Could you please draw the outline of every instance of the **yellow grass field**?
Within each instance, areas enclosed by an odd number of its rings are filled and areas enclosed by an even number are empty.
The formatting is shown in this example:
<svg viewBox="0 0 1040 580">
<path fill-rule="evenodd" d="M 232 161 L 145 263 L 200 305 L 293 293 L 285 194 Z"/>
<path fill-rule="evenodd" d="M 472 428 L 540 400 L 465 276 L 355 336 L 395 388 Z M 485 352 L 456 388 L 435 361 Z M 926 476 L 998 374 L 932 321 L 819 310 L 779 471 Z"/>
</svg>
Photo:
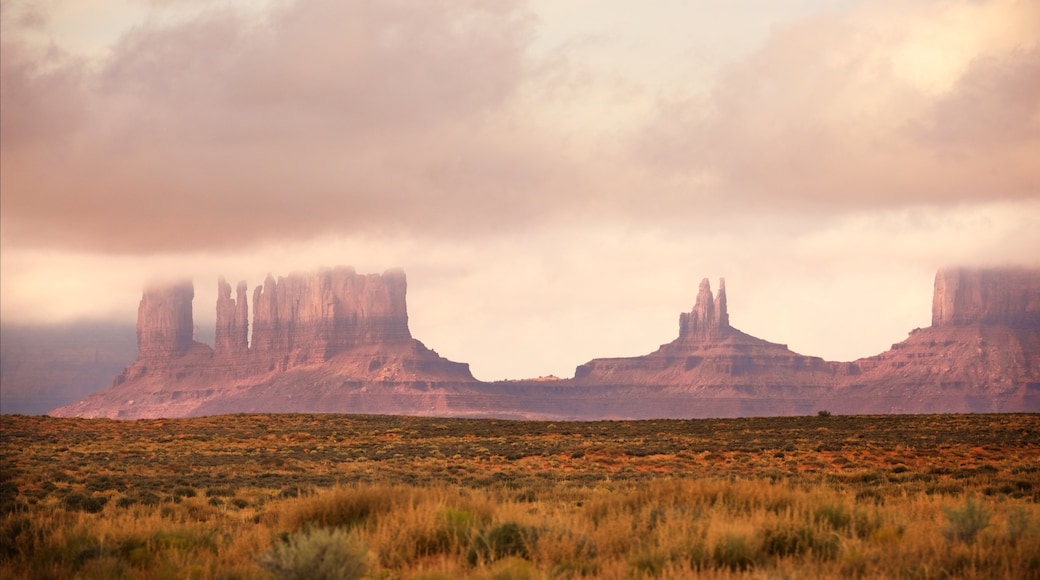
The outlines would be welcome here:
<svg viewBox="0 0 1040 580">
<path fill-rule="evenodd" d="M 560 423 L 343 415 L 246 415 L 123 422 L 5 415 L 0 420 L 0 579 L 382 579 L 755 578 L 1040 579 L 1040 415 L 830 416 L 717 420 Z"/>
</svg>

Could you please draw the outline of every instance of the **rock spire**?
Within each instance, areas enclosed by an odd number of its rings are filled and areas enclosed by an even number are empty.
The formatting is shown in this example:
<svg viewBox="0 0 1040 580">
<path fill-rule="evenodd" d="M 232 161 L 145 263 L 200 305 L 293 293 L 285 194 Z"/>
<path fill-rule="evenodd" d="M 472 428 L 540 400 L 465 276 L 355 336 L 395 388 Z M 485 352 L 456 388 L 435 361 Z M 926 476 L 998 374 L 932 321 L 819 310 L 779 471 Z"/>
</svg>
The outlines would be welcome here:
<svg viewBox="0 0 1040 580">
<path fill-rule="evenodd" d="M 238 283 L 236 290 L 236 298 L 231 298 L 231 286 L 221 276 L 218 281 L 218 294 L 216 308 L 216 325 L 214 343 L 214 355 L 218 358 L 238 358 L 248 354 L 248 336 L 249 328 L 248 315 L 247 286 L 244 281 Z"/>
<path fill-rule="evenodd" d="M 724 278 L 720 279 L 718 296 L 714 297 L 712 293 L 709 280 L 705 277 L 700 284 L 695 304 L 692 311 L 680 314 L 680 323 L 679 336 L 680 340 L 704 340 L 715 336 L 722 330 L 729 328 L 729 319 L 727 307 Z"/>
</svg>

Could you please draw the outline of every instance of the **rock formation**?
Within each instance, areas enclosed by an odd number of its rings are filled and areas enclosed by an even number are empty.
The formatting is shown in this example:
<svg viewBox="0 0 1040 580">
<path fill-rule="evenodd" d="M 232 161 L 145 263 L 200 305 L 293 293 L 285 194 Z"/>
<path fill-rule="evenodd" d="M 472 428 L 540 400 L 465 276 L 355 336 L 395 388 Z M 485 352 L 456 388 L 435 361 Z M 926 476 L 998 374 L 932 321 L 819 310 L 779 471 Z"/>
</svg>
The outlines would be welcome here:
<svg viewBox="0 0 1040 580">
<path fill-rule="evenodd" d="M 665 387 L 673 391 L 694 394 L 704 399 L 774 399 L 778 393 L 798 388 L 804 393 L 830 387 L 834 381 L 835 367 L 819 358 L 804 356 L 791 351 L 784 345 L 772 343 L 746 334 L 730 326 L 724 280 L 720 280 L 719 294 L 714 298 L 708 279 L 700 283 L 695 304 L 691 312 L 680 314 L 678 338 L 650 354 L 634 357 L 595 359 L 576 368 L 574 384 L 607 386 L 638 385 Z"/>
<path fill-rule="evenodd" d="M 712 296 L 709 280 L 706 278 L 701 281 L 693 310 L 680 315 L 679 341 L 702 341 L 716 336 L 730 328 L 725 291 L 725 280 L 720 278 L 719 293 L 717 299 Z"/>
<path fill-rule="evenodd" d="M 950 269 L 940 271 L 936 274 L 932 314 L 932 327 L 959 326 L 974 324 L 1002 325 L 1023 328 L 1040 326 L 1040 271 L 1021 269 L 988 269 L 984 270 Z"/>
<path fill-rule="evenodd" d="M 348 399 L 343 392 L 326 394 L 336 400 L 320 403 L 300 396 L 303 384 L 333 384 L 364 388 L 369 384 L 392 385 L 406 384 L 428 389 L 434 384 L 475 383 L 467 365 L 444 359 L 410 336 L 405 298 L 407 283 L 403 272 L 395 269 L 382 274 L 359 275 L 351 268 L 340 267 L 311 274 L 294 274 L 276 279 L 271 275 L 253 293 L 253 313 L 251 345 L 246 282 L 240 282 L 232 299 L 230 284 L 219 278 L 214 349 L 192 340 L 194 291 L 191 282 L 151 287 L 144 292 L 138 316 L 139 358 L 117 378 L 112 388 L 97 393 L 73 405 L 56 409 L 52 414 L 130 418 L 192 414 L 204 407 L 231 413 L 260 408 L 267 411 L 287 410 L 286 397 L 318 404 L 314 410 L 349 410 L 337 405 Z"/>
<path fill-rule="evenodd" d="M 891 350 L 854 362 L 855 372 L 840 382 L 850 398 L 862 399 L 856 409 L 861 412 L 961 412 L 1040 411 L 1040 270 L 1006 269 L 940 270 L 935 277 L 931 327 L 912 331 L 907 339 L 892 346 Z"/>
<path fill-rule="evenodd" d="M 236 298 L 231 298 L 231 286 L 221 276 L 218 281 L 218 295 L 216 307 L 216 324 L 214 340 L 214 354 L 216 358 L 244 362 L 249 350 L 248 341 L 249 330 L 248 313 L 248 303 L 246 299 L 247 287 L 245 281 L 239 282 L 236 292 Z"/>
<path fill-rule="evenodd" d="M 285 370 L 303 364 L 326 361 L 337 354 L 356 346 L 368 344 L 403 343 L 411 340 L 405 303 L 406 283 L 404 272 L 397 270 L 388 271 L 382 275 L 359 275 L 351 268 L 338 268 L 331 270 L 323 270 L 314 275 L 292 275 L 276 280 L 270 276 L 254 292 L 253 344 L 249 352 L 264 370 Z"/>
<path fill-rule="evenodd" d="M 145 290 L 139 305 L 137 329 L 139 360 L 165 361 L 184 354 L 192 347 L 194 330 L 192 306 L 194 295 L 194 289 L 190 280 L 167 285 L 154 285 Z"/>
<path fill-rule="evenodd" d="M 139 357 L 110 388 L 52 412 L 57 415 L 131 418 L 249 412 L 339 412 L 552 419 L 678 418 L 808 414 L 821 410 L 849 413 L 1040 412 L 1040 270 L 942 270 L 935 277 L 932 327 L 916 330 L 889 351 L 852 362 L 828 362 L 746 334 L 730 325 L 724 280 L 715 297 L 707 280 L 700 283 L 693 309 L 679 317 L 679 337 L 644 356 L 593 360 L 577 367 L 574 379 L 481 383 L 472 378 L 467 365 L 447 361 L 411 337 L 407 324 L 405 275 L 397 270 L 378 275 L 358 275 L 349 267 L 267 280 L 253 292 L 252 340 L 250 344 L 246 285 L 240 282 L 233 300 L 229 283 L 219 280 L 215 349 L 191 340 L 191 284 L 147 289 L 138 312 Z"/>
</svg>

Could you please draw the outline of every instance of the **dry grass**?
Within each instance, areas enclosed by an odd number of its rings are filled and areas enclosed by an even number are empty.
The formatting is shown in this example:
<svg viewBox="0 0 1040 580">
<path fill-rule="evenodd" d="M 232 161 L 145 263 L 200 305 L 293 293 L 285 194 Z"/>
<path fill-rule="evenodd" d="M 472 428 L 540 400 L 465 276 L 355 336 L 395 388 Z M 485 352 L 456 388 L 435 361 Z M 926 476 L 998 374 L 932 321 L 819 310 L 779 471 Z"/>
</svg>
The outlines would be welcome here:
<svg viewBox="0 0 1040 580">
<path fill-rule="evenodd" d="M 820 417 L 761 420 L 555 424 L 374 417 L 244 416 L 158 422 L 83 421 L 4 416 L 0 436 L 0 578 L 23 578 L 289 578 L 295 566 L 328 577 L 420 579 L 681 578 L 1040 578 L 1040 417 L 1034 415 L 877 418 Z M 338 559 L 345 565 L 305 568 L 319 559 Z"/>
</svg>

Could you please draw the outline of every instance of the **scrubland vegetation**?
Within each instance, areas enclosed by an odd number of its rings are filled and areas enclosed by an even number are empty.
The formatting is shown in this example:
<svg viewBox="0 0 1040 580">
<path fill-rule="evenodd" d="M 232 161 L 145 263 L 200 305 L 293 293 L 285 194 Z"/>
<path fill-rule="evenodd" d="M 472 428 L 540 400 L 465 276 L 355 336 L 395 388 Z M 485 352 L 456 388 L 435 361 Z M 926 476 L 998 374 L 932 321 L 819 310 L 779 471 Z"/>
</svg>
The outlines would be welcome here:
<svg viewBox="0 0 1040 580">
<path fill-rule="evenodd" d="M 853 417 L 825 416 L 737 420 L 549 423 L 351 416 L 243 415 L 192 419 L 124 422 L 3 416 L 0 434 L 0 578 L 370 579 L 763 578 L 1040 578 L 1040 415 Z"/>
</svg>

